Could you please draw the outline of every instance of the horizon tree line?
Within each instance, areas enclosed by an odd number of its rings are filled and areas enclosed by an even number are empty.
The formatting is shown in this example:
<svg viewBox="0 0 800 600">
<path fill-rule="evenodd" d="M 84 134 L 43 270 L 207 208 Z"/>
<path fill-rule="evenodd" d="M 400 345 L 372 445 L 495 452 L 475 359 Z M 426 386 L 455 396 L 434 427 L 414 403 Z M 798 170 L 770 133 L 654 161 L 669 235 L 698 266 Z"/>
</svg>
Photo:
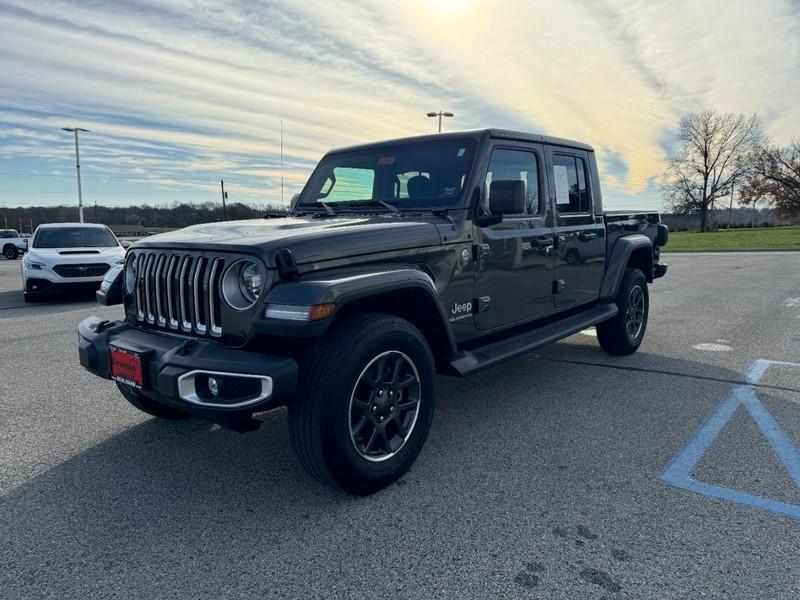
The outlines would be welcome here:
<svg viewBox="0 0 800 600">
<path fill-rule="evenodd" d="M 795 138 L 786 146 L 778 146 L 766 136 L 758 116 L 719 112 L 712 108 L 685 114 L 680 119 L 678 133 L 679 147 L 669 159 L 661 183 L 663 193 L 677 215 L 700 215 L 700 232 L 707 232 L 711 226 L 709 215 L 719 201 L 731 206 L 735 198 L 740 206 L 772 206 L 781 217 L 800 216 L 800 138 Z"/>
</svg>

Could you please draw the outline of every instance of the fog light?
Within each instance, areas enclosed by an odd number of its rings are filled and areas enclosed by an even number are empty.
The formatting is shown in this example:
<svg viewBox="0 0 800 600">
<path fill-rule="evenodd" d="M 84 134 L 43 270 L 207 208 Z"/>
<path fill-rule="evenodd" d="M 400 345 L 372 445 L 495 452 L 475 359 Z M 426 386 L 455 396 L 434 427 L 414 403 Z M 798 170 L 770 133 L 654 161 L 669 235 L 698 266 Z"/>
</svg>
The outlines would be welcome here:
<svg viewBox="0 0 800 600">
<path fill-rule="evenodd" d="M 208 377 L 207 386 L 208 391 L 212 399 L 213 398 L 217 398 L 220 392 L 220 384 L 215 377 Z"/>
</svg>

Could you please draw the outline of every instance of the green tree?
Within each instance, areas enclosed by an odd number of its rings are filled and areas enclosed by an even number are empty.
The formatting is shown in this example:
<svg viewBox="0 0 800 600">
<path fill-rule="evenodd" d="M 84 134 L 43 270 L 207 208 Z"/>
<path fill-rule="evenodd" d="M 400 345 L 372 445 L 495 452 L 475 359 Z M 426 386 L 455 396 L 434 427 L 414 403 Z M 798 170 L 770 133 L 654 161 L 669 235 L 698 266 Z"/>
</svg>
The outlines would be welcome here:
<svg viewBox="0 0 800 600">
<path fill-rule="evenodd" d="M 685 114 L 680 120 L 679 131 L 680 146 L 676 154 L 671 157 L 662 183 L 662 189 L 677 214 L 700 214 L 700 231 L 705 233 L 709 229 L 708 214 L 713 202 L 729 194 L 732 186 L 737 180 L 743 181 L 753 165 L 753 158 L 764 138 L 758 116 L 746 117 L 742 114 L 722 113 L 709 109 L 701 112 Z"/>
</svg>

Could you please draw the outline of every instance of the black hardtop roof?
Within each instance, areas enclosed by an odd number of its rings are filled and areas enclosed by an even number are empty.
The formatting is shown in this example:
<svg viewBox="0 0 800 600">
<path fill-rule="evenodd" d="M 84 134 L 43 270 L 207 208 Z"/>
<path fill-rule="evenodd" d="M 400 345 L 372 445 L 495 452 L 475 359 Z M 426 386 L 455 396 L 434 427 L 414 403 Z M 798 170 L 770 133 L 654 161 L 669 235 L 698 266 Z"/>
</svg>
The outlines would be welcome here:
<svg viewBox="0 0 800 600">
<path fill-rule="evenodd" d="M 547 144 L 567 147 L 589 151 L 594 151 L 592 146 L 578 141 L 535 133 L 529 133 L 503 129 L 489 128 L 483 129 L 458 131 L 415 136 L 360 144 L 333 149 L 330 153 L 354 151 L 370 147 L 407 143 L 433 141 L 439 139 L 449 139 L 470 137 L 479 140 L 485 137 Z"/>
</svg>

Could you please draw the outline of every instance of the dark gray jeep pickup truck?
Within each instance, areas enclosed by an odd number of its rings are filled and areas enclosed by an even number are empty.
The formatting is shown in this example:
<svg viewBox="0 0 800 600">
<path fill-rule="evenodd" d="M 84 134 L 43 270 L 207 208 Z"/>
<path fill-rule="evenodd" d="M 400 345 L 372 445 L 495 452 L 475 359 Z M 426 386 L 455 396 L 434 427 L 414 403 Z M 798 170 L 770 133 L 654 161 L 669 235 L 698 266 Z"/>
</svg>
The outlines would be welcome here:
<svg viewBox="0 0 800 600">
<path fill-rule="evenodd" d="M 318 480 L 355 494 L 369 494 L 393 482 L 409 468 L 423 446 L 434 416 L 434 374 L 467 376 L 595 325 L 600 346 L 610 354 L 632 354 L 643 341 L 648 317 L 648 284 L 667 273 L 658 253 L 669 233 L 655 213 L 604 213 L 595 155 L 591 146 L 562 139 L 502 130 L 481 130 L 396 140 L 335 150 L 324 156 L 291 206 L 288 216 L 200 225 L 138 241 L 128 251 L 126 263 L 110 271 L 97 294 L 101 304 L 124 304 L 124 319 L 114 322 L 91 317 L 79 324 L 80 363 L 93 374 L 114 380 L 127 401 L 149 414 L 168 419 L 195 415 L 215 419 L 221 426 L 242 432 L 259 427 L 252 414 L 287 405 L 291 437 L 301 464 Z"/>
</svg>

